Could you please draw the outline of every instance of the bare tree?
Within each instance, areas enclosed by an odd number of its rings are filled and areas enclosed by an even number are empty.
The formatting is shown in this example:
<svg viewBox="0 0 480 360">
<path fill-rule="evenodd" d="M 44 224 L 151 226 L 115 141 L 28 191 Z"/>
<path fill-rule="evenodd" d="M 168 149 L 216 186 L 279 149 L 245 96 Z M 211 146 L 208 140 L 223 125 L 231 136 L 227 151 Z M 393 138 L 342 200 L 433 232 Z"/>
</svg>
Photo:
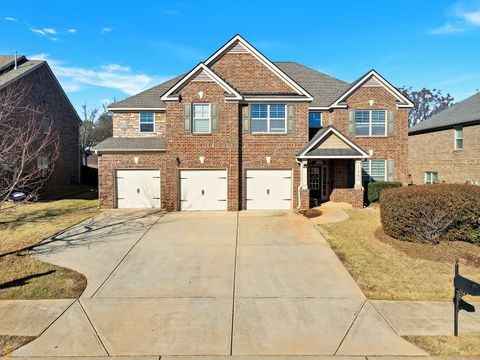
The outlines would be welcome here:
<svg viewBox="0 0 480 360">
<path fill-rule="evenodd" d="M 453 104 L 454 98 L 448 93 L 444 96 L 441 90 L 435 89 L 431 90 L 426 88 L 425 87 L 419 90 L 414 90 L 411 88 L 403 87 L 399 89 L 403 94 L 413 102 L 414 106 L 410 112 L 409 119 L 410 127 L 415 125 L 420 122 L 425 120 L 435 114 L 449 107 Z"/>
<path fill-rule="evenodd" d="M 0 91 L 0 210 L 10 195 L 16 190 L 26 191 L 27 195 L 26 200 L 36 197 L 53 170 L 55 161 L 58 157 L 59 151 L 58 134 L 54 131 L 52 123 L 41 108 L 30 103 L 28 98 L 31 88 L 20 81 Z"/>
<path fill-rule="evenodd" d="M 95 123 L 99 110 L 98 108 L 88 109 L 87 105 L 86 103 L 82 105 L 82 111 L 83 115 L 82 124 L 80 128 L 80 146 L 84 159 L 84 164 L 87 165 L 88 156 L 89 156 L 91 152 L 91 148 L 97 144 L 94 134 Z"/>
</svg>

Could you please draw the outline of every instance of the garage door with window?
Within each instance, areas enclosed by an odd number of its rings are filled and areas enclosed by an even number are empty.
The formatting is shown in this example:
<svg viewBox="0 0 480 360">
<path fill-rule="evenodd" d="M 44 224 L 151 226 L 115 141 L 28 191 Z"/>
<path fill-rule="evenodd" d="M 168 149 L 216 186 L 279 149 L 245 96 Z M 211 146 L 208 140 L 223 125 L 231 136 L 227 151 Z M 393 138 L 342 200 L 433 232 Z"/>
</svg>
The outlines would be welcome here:
<svg viewBox="0 0 480 360">
<path fill-rule="evenodd" d="M 291 209 L 292 187 L 292 170 L 246 170 L 246 209 Z"/>
<path fill-rule="evenodd" d="M 180 170 L 180 209 L 184 211 L 203 210 L 227 210 L 227 170 Z"/>
<path fill-rule="evenodd" d="M 117 170 L 116 175 L 116 190 L 117 208 L 160 208 L 160 170 Z"/>
</svg>

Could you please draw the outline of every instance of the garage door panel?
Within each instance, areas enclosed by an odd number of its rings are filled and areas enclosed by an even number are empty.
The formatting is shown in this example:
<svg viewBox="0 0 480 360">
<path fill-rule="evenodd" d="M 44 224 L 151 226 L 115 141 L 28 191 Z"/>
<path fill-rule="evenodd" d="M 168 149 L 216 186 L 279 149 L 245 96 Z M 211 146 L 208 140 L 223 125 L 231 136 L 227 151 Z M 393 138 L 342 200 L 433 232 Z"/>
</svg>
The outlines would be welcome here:
<svg viewBox="0 0 480 360">
<path fill-rule="evenodd" d="M 226 170 L 180 170 L 180 206 L 181 210 L 227 210 L 227 175 Z"/>
<path fill-rule="evenodd" d="M 292 179 L 292 170 L 246 170 L 246 209 L 291 209 Z"/>
<path fill-rule="evenodd" d="M 119 208 L 160 208 L 160 170 L 117 170 L 116 182 L 117 206 Z"/>
</svg>

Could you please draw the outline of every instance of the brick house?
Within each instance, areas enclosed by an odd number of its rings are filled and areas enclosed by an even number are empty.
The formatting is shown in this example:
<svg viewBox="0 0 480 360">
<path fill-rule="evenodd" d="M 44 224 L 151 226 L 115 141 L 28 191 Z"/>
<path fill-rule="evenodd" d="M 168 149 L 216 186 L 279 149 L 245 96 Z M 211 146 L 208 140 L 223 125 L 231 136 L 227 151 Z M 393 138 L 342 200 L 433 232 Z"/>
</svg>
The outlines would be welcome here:
<svg viewBox="0 0 480 360">
<path fill-rule="evenodd" d="M 0 55 L 0 92 L 5 91 L 10 87 L 18 86 L 18 89 L 23 88 L 27 89 L 25 96 L 19 106 L 32 105 L 42 111 L 42 122 L 45 116 L 49 121 L 54 131 L 59 132 L 59 144 L 60 154 L 54 165 L 53 171 L 46 185 L 65 185 L 80 182 L 80 162 L 79 129 L 81 121 L 78 115 L 46 61 L 28 60 L 24 55 L 20 57 Z M 39 157 L 36 166 L 49 166 L 47 154 Z"/>
<path fill-rule="evenodd" d="M 468 98 L 457 103 L 409 129 L 409 169 L 412 183 L 418 184 L 442 182 L 449 183 L 468 183 L 480 185 L 480 92 Z"/>
<path fill-rule="evenodd" d="M 303 209 L 327 200 L 351 202 L 356 207 L 363 206 L 364 182 L 380 180 L 396 180 L 407 184 L 407 159 L 408 113 L 413 104 L 373 69 L 353 83 L 347 83 L 294 62 L 272 62 L 237 34 L 215 53 L 187 73 L 127 99 L 111 105 L 110 109 L 113 113 L 113 136 L 95 147 L 99 160 L 99 175 L 100 205 L 105 208 L 122 207 L 161 207 L 172 210 Z"/>
</svg>

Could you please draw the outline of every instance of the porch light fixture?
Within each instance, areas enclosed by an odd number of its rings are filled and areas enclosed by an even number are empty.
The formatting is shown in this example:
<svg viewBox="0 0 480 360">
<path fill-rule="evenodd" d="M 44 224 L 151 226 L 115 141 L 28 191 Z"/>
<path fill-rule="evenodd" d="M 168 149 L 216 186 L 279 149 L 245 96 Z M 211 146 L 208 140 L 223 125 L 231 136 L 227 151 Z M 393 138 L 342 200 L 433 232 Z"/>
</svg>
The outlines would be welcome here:
<svg viewBox="0 0 480 360">
<path fill-rule="evenodd" d="M 136 165 L 137 163 L 138 165 L 139 157 L 134 157 L 134 161 Z"/>
<path fill-rule="evenodd" d="M 203 164 L 204 164 L 205 158 L 204 156 L 200 156 L 199 159 L 200 163 Z"/>
<path fill-rule="evenodd" d="M 374 103 L 374 100 L 369 100 L 369 105 L 372 107 Z"/>
<path fill-rule="evenodd" d="M 203 91 L 199 91 L 198 94 L 199 98 L 202 99 L 203 99 L 204 93 Z"/>
<path fill-rule="evenodd" d="M 270 164 L 271 162 L 271 157 L 270 156 L 266 156 L 266 160 L 267 164 Z"/>
<path fill-rule="evenodd" d="M 176 157 L 175 162 L 177 166 L 179 166 L 181 162 L 180 161 L 179 157 Z"/>
</svg>

